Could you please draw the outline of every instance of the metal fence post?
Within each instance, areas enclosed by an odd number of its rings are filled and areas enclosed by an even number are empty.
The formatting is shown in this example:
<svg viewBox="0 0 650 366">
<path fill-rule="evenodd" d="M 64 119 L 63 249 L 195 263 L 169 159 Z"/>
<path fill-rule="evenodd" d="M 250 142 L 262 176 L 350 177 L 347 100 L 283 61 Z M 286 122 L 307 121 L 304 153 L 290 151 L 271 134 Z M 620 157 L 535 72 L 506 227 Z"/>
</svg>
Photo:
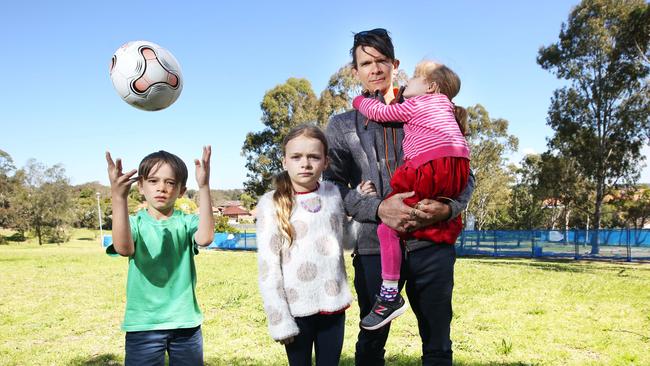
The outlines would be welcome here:
<svg viewBox="0 0 650 366">
<path fill-rule="evenodd" d="M 464 252 L 465 240 L 465 228 L 463 228 L 461 232 L 461 240 L 460 251 L 458 251 L 462 254 L 463 250 Z"/>
<path fill-rule="evenodd" d="M 245 229 L 244 232 L 244 249 L 247 249 L 247 233 Z"/>
<path fill-rule="evenodd" d="M 578 260 L 579 258 L 579 245 L 578 234 L 577 230 L 573 230 L 574 232 L 574 260 Z"/>
<path fill-rule="evenodd" d="M 632 260 L 631 255 L 631 251 L 630 234 L 630 230 L 629 227 L 626 231 L 627 235 L 627 246 L 626 244 L 627 250 L 627 262 L 631 262 Z"/>
<path fill-rule="evenodd" d="M 535 239 L 534 230 L 532 230 L 530 231 L 531 237 L 531 257 L 534 258 L 535 256 Z"/>
</svg>

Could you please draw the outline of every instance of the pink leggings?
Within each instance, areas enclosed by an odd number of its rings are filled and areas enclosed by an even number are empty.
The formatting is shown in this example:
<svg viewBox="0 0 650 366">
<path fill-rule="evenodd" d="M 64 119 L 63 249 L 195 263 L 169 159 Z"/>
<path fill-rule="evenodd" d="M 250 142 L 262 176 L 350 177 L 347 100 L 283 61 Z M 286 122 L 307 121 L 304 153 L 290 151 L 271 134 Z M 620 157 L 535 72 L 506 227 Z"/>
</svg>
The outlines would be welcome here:
<svg viewBox="0 0 650 366">
<path fill-rule="evenodd" d="M 394 281 L 400 279 L 400 274 L 402 255 L 400 240 L 397 231 L 382 223 L 378 227 L 377 232 L 380 244 L 381 265 L 382 271 L 382 279 Z"/>
</svg>

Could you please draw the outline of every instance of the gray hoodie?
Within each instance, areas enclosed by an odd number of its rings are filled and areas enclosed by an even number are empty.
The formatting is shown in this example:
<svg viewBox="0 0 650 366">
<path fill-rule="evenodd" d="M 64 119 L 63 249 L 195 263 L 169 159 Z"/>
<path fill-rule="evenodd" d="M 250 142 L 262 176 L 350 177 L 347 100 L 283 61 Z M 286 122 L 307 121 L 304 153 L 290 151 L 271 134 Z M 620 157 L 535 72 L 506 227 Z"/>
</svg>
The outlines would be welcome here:
<svg viewBox="0 0 650 366">
<path fill-rule="evenodd" d="M 379 255 L 379 242 L 376 231 L 380 222 L 377 213 L 380 202 L 390 191 L 390 176 L 388 169 L 392 171 L 403 163 L 402 148 L 403 131 L 401 123 L 388 123 L 379 124 L 371 121 L 366 125 L 366 118 L 355 110 L 332 116 L 326 130 L 329 146 L 329 167 L 323 174 L 323 178 L 336 183 L 342 196 L 346 213 L 359 223 L 355 252 L 361 255 Z M 455 217 L 466 208 L 474 188 L 474 175 L 470 174 L 467 187 L 456 200 L 450 202 L 451 217 Z M 355 189 L 362 180 L 371 180 L 377 189 L 377 196 L 362 195 Z M 431 242 L 413 239 L 406 241 L 406 250 L 410 251 L 431 245 Z"/>
</svg>

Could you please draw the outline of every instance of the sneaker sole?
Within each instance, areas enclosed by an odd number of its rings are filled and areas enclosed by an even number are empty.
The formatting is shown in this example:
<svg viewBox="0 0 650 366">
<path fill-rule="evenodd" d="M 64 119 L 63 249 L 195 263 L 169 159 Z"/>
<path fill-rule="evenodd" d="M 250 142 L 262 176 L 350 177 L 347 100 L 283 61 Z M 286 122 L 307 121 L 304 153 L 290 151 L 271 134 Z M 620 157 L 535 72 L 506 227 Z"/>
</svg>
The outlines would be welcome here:
<svg viewBox="0 0 650 366">
<path fill-rule="evenodd" d="M 403 306 L 395 310 L 391 315 L 381 322 L 376 325 L 368 327 L 361 325 L 360 324 L 361 328 L 368 330 L 376 330 L 384 326 L 390 322 L 394 319 L 401 315 L 407 310 L 408 306 L 409 305 L 405 302 Z"/>
</svg>

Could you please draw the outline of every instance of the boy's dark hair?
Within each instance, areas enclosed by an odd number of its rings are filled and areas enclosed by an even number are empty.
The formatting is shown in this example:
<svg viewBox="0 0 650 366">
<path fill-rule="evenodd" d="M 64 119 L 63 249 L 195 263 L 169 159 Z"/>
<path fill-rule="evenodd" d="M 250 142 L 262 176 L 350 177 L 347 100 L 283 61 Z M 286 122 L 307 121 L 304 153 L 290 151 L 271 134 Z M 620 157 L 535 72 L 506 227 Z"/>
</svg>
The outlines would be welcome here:
<svg viewBox="0 0 650 366">
<path fill-rule="evenodd" d="M 370 47 L 374 48 L 391 61 L 395 61 L 394 48 L 393 43 L 388 31 L 382 28 L 376 28 L 371 30 L 358 32 L 354 34 L 354 42 L 352 48 L 349 50 L 352 57 L 352 67 L 356 69 L 357 65 L 356 52 L 355 52 L 358 47 Z"/>
<path fill-rule="evenodd" d="M 152 169 L 161 163 L 165 163 L 169 165 L 174 173 L 177 185 L 178 183 L 182 189 L 186 186 L 188 175 L 187 165 L 177 156 L 171 153 L 161 150 L 160 151 L 149 154 L 141 161 L 138 170 L 138 174 L 141 179 L 147 179 Z"/>
</svg>

